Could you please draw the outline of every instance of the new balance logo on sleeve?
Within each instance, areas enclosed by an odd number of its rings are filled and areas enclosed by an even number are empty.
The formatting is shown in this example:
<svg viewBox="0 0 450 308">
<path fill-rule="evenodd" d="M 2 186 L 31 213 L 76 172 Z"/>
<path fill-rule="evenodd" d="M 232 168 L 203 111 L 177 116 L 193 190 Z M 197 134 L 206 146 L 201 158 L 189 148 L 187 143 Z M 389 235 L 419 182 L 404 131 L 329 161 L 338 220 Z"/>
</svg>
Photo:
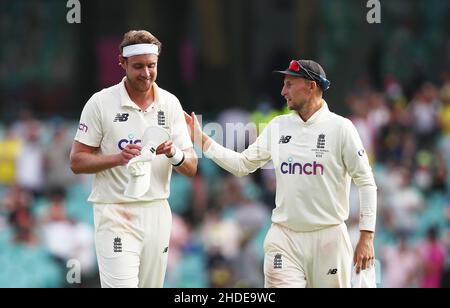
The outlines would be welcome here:
<svg viewBox="0 0 450 308">
<path fill-rule="evenodd" d="M 280 144 L 288 144 L 292 138 L 292 136 L 281 136 L 279 143 Z"/>
<path fill-rule="evenodd" d="M 129 114 L 128 113 L 124 113 L 122 114 L 118 113 L 115 118 L 114 121 L 115 122 L 127 122 L 129 117 Z"/>
</svg>

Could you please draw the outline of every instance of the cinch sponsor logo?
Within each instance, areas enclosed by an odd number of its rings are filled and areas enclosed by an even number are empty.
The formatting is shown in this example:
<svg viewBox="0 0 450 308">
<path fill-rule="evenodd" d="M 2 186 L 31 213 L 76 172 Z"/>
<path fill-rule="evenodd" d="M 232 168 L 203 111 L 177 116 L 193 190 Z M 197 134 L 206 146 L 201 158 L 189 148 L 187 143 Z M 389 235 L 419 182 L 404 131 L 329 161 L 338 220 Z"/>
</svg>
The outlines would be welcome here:
<svg viewBox="0 0 450 308">
<path fill-rule="evenodd" d="M 134 140 L 134 136 L 133 134 L 129 134 L 128 137 L 128 139 L 123 139 L 118 142 L 118 146 L 120 150 L 122 150 L 129 144 L 141 144 L 142 141 L 139 139 Z"/>
<path fill-rule="evenodd" d="M 282 173 L 285 174 L 316 175 L 323 175 L 324 171 L 324 165 L 320 164 L 315 161 L 312 163 L 303 163 L 305 164 L 298 163 L 294 163 L 292 158 L 289 158 L 289 162 L 284 162 L 282 163 L 280 168 Z"/>
<path fill-rule="evenodd" d="M 79 128 L 79 130 L 84 132 L 87 133 L 88 131 L 88 126 L 86 124 L 82 123 L 80 123 L 79 126 L 78 130 Z"/>
</svg>

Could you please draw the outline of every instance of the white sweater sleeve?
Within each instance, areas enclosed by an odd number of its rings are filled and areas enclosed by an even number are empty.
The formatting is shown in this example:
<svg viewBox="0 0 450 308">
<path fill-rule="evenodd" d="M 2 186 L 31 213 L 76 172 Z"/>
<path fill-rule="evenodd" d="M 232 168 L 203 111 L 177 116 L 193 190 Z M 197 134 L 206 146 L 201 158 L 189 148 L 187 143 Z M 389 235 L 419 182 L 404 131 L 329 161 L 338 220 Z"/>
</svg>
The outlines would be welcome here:
<svg viewBox="0 0 450 308">
<path fill-rule="evenodd" d="M 342 153 L 343 157 L 343 161 L 349 174 L 359 189 L 360 205 L 360 230 L 375 231 L 377 204 L 377 189 L 374 178 L 373 173 L 368 160 L 368 157 L 356 128 L 350 120 L 347 120 L 343 130 L 343 149 Z"/>
<path fill-rule="evenodd" d="M 255 142 L 249 146 L 246 150 L 241 153 L 235 152 L 222 146 L 213 140 L 205 154 L 205 156 L 211 159 L 224 169 L 236 176 L 241 177 L 253 172 L 267 163 L 271 159 L 270 144 L 270 123 L 262 132 Z"/>
</svg>

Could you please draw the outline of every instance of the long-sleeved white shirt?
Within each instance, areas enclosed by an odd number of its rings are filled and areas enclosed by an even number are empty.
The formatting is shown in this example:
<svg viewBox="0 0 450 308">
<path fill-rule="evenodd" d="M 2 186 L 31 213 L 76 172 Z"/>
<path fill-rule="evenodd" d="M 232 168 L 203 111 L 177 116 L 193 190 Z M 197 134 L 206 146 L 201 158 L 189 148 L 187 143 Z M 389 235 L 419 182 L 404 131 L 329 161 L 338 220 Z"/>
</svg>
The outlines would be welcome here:
<svg viewBox="0 0 450 308">
<path fill-rule="evenodd" d="M 204 154 L 223 168 L 237 176 L 248 175 L 272 160 L 276 173 L 276 206 L 272 214 L 272 221 L 295 231 L 304 232 L 312 231 L 343 223 L 349 217 L 349 197 L 351 178 L 359 188 L 360 196 L 360 230 L 374 231 L 376 220 L 376 186 L 371 168 L 360 138 L 356 129 L 350 120 L 329 111 L 326 102 L 306 123 L 296 112 L 274 118 L 266 127 L 254 143 L 240 154 L 225 148 L 213 141 Z"/>
</svg>

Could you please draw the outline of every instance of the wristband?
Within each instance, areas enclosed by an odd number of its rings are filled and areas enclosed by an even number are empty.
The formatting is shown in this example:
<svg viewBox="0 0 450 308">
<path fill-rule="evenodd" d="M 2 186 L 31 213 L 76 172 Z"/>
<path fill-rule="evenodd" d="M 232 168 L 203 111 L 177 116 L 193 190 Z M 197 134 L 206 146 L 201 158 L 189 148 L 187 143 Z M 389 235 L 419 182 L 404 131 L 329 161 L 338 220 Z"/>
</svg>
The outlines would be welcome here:
<svg viewBox="0 0 450 308">
<path fill-rule="evenodd" d="M 175 147 L 175 153 L 173 157 L 168 158 L 170 162 L 174 167 L 178 167 L 182 165 L 185 159 L 185 156 L 183 151 L 182 151 L 177 147 Z"/>
</svg>

